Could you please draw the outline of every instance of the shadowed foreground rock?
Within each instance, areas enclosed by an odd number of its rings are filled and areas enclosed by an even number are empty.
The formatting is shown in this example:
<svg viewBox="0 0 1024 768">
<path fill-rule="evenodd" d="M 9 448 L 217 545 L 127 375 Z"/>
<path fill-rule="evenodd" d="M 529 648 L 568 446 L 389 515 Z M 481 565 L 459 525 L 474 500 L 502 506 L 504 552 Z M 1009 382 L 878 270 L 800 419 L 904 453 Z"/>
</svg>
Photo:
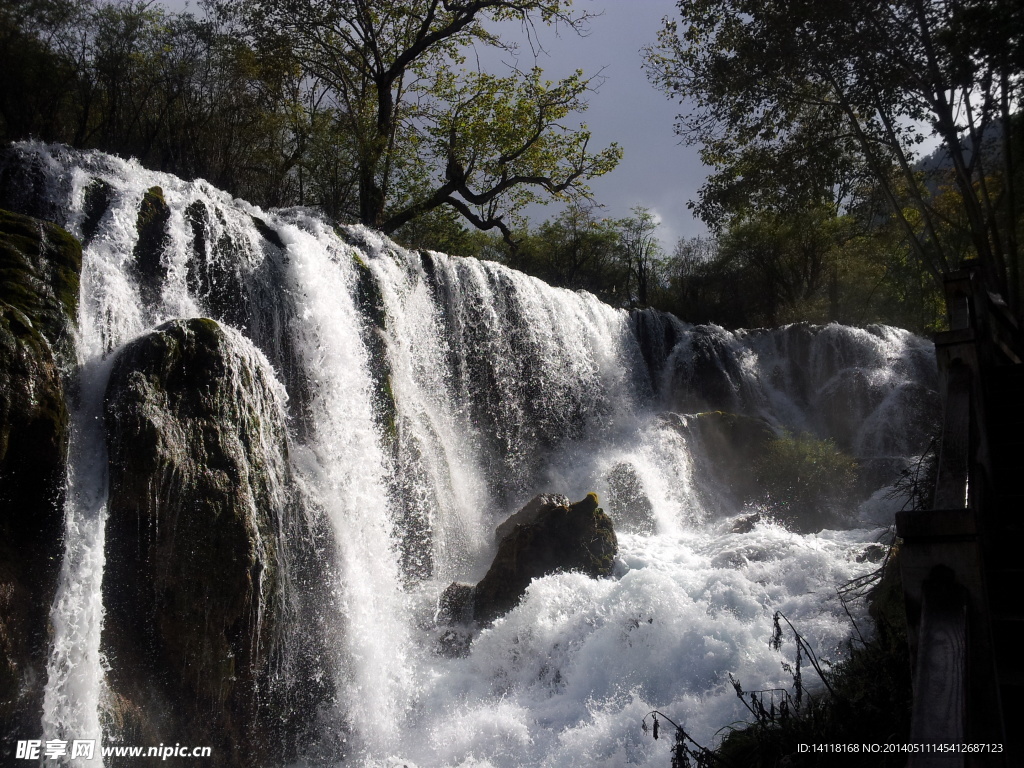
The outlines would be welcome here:
<svg viewBox="0 0 1024 768">
<path fill-rule="evenodd" d="M 558 572 L 578 571 L 595 578 L 611 576 L 617 549 L 617 542 L 610 518 L 600 509 L 597 494 L 591 493 L 583 500 L 571 505 L 564 502 L 565 497 L 538 497 L 509 520 L 516 523 L 502 538 L 492 565 L 475 589 L 473 597 L 473 619 L 483 623 L 489 622 L 516 606 L 533 579 Z"/>
<path fill-rule="evenodd" d="M 288 469 L 284 415 L 268 369 L 248 343 L 208 319 L 170 322 L 125 347 L 113 367 L 105 404 L 110 464 L 110 497 L 106 541 L 104 652 L 115 660 L 108 678 L 113 694 L 110 729 L 126 743 L 181 743 L 213 745 L 219 766 L 271 765 L 294 754 L 319 705 L 331 695 L 329 674 L 319 669 L 323 632 L 317 625 L 317 583 L 313 542 L 323 545 L 322 531 L 309 530 Z"/>
<path fill-rule="evenodd" d="M 0 755 L 12 757 L 17 739 L 38 738 L 46 663 L 48 606 L 52 603 L 62 550 L 64 485 L 69 436 L 69 425 L 62 368 L 73 355 L 73 328 L 77 311 L 81 249 L 74 237 L 52 224 L 0 210 L 0 732 L 6 738 L 0 746 Z"/>
</svg>

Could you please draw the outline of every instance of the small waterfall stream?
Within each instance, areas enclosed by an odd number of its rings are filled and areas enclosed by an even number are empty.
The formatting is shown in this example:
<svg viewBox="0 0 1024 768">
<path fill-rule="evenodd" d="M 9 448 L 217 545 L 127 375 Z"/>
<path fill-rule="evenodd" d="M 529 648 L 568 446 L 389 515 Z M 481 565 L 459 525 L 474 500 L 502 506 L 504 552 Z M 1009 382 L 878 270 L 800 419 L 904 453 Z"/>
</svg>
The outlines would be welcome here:
<svg viewBox="0 0 1024 768">
<path fill-rule="evenodd" d="M 103 155 L 27 143 L 9 152 L 4 163 L 34 166 L 57 222 L 85 241 L 64 567 L 51 613 L 53 629 L 42 738 L 101 738 L 109 660 L 100 657 L 107 481 L 103 402 L 111 367 L 124 346 L 169 319 L 209 317 L 232 329 L 230 344 L 276 382 L 279 409 L 287 414 L 288 494 L 329 528 L 332 545 L 319 552 L 329 586 L 317 607 L 335 696 L 315 725 L 327 743 L 340 738 L 346 766 L 658 766 L 668 764 L 663 748 L 640 734 L 639 721 L 652 708 L 664 709 L 706 743 L 741 714 L 727 674 L 754 688 L 787 686 L 786 654 L 768 649 L 772 612 L 782 609 L 824 656 L 836 655 L 852 630 L 834 587 L 875 567 L 863 557 L 901 503 L 878 494 L 846 510 L 846 525 L 812 534 L 793 533 L 765 519 L 741 534 L 732 525 L 743 508 L 722 513 L 699 487 L 700 442 L 676 415 L 721 409 L 756 416 L 774 427 L 831 438 L 865 464 L 891 469 L 923 450 L 934 397 L 934 362 L 929 343 L 897 328 L 792 327 L 732 333 L 716 327 L 692 327 L 655 311 L 628 313 L 494 264 L 437 254 L 409 252 L 362 227 L 336 228 L 308 210 L 264 212 L 200 182 L 187 182 Z M 564 493 L 574 500 L 594 491 L 618 527 L 620 552 L 614 579 L 598 580 L 567 572 L 536 580 L 519 607 L 476 635 L 467 656 L 438 654 L 437 598 L 450 581 L 481 578 L 494 552 L 493 528 L 538 492 Z M 156 260 L 140 257 L 140 212 L 157 186 L 166 214 Z M 331 762 L 312 744 L 298 764 Z"/>
</svg>

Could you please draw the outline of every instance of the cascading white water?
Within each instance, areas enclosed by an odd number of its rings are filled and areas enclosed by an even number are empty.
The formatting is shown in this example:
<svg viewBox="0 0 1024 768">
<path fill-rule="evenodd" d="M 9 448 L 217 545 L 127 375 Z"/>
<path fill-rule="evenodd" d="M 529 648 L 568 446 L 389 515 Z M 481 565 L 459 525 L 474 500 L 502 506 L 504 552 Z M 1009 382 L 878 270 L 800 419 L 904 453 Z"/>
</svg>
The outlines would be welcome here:
<svg viewBox="0 0 1024 768">
<path fill-rule="evenodd" d="M 72 412 L 69 454 L 81 458 L 69 466 L 65 510 L 65 551 L 58 589 L 51 613 L 53 647 L 47 667 L 42 732 L 43 739 L 97 739 L 101 732 L 99 713 L 103 674 L 100 658 L 100 632 L 103 613 L 101 594 L 107 493 L 105 440 L 101 421 L 102 399 L 110 366 L 100 359 L 80 364 L 80 402 Z"/>
<path fill-rule="evenodd" d="M 925 342 L 895 329 L 800 328 L 731 333 L 717 328 L 692 328 L 657 313 L 628 313 L 493 264 L 435 254 L 410 253 L 362 227 L 338 231 L 308 211 L 264 213 L 198 182 L 188 183 L 101 155 L 28 145 L 19 150 L 42 163 L 52 202 L 73 234 L 82 234 L 85 189 L 97 177 L 111 187 L 110 204 L 85 250 L 79 340 L 81 395 L 75 407 L 64 572 L 52 615 L 55 632 L 44 715 L 45 738 L 90 738 L 100 727 L 104 675 L 99 651 L 105 474 L 102 427 L 97 423 L 112 352 L 166 318 L 208 315 L 234 326 L 266 354 L 291 396 L 293 469 L 304 494 L 331 522 L 337 547 L 330 626 L 339 700 L 322 728 L 345 726 L 349 764 L 440 766 L 660 766 L 668 763 L 663 744 L 642 737 L 639 721 L 652 707 L 664 710 L 705 743 L 741 713 L 727 673 L 751 688 L 786 686 L 785 656 L 768 648 L 772 612 L 781 609 L 825 656 L 837 649 L 852 631 L 833 589 L 873 567 L 857 560 L 893 507 L 850 510 L 851 528 L 801 536 L 765 521 L 743 534 L 705 508 L 694 484 L 695 439 L 661 412 L 726 408 L 760 415 L 779 427 L 833 436 L 865 460 L 919 451 L 921 430 L 906 421 L 921 412 L 931 358 Z M 620 528 L 616 579 L 594 580 L 570 572 L 536 580 L 520 605 L 476 637 L 467 657 L 437 655 L 436 600 L 449 581 L 479 579 L 491 560 L 494 527 L 537 492 L 557 492 L 576 499 L 595 490 Z M 146 298 L 131 264 L 140 200 L 158 185 L 170 210 L 157 298 Z M 381 316 L 368 320 L 366 291 L 369 279 L 380 296 Z M 649 527 L 627 524 L 630 504 L 647 511 Z M 641 343 L 645 330 L 663 343 Z"/>
<path fill-rule="evenodd" d="M 102 175 L 112 184 L 111 202 L 103 221 L 100 236 L 84 251 L 76 349 L 79 363 L 77 399 L 71 404 L 71 439 L 65 519 L 65 556 L 56 597 L 51 613 L 53 648 L 47 669 L 42 731 L 44 739 L 98 739 L 100 735 L 100 706 L 103 695 L 103 671 L 100 656 L 100 632 L 103 614 L 101 591 L 104 557 L 104 527 L 106 516 L 106 448 L 102 417 L 102 404 L 112 361 L 111 352 L 164 317 L 194 315 L 196 310 L 183 305 L 180 294 L 168 290 L 171 299 L 159 307 L 144 307 L 136 285 L 129 279 L 126 267 L 137 237 L 135 222 L 143 190 L 123 170 L 132 166 L 126 164 Z M 67 194 L 67 229 L 80 234 L 84 191 L 92 176 L 82 168 L 64 168 L 46 151 L 38 156 L 47 166 L 50 196 L 55 199 Z"/>
<path fill-rule="evenodd" d="M 401 722 L 412 692 L 410 664 L 407 659 L 410 627 L 405 623 L 406 604 L 393 551 L 388 520 L 385 462 L 380 448 L 370 400 L 366 353 L 356 330 L 359 321 L 352 298 L 354 274 L 351 255 L 325 223 L 303 217 L 298 226 L 280 227 L 296 289 L 301 295 L 300 312 L 291 329 L 313 395 L 311 412 L 312 432 L 299 454 L 298 464 L 309 491 L 326 511 L 334 528 L 341 556 L 339 601 L 343 611 L 345 649 L 339 649 L 339 666 L 343 671 L 342 708 L 352 728 L 359 754 L 377 754 L 393 747 L 394 730 L 379 728 L 380 722 Z"/>
</svg>

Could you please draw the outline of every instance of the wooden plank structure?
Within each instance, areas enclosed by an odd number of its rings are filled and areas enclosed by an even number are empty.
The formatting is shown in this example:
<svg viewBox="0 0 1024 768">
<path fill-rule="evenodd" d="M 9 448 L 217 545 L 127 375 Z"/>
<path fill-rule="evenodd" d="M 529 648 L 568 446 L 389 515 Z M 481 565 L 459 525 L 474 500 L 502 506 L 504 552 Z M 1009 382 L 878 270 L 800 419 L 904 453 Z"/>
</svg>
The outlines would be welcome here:
<svg viewBox="0 0 1024 768">
<path fill-rule="evenodd" d="M 946 277 L 946 296 L 951 330 L 936 335 L 935 344 L 943 397 L 943 426 L 932 510 L 900 512 L 897 516 L 897 533 L 903 541 L 900 554 L 914 683 L 911 741 L 919 745 L 1003 744 L 1005 752 L 922 752 L 909 758 L 909 768 L 1024 765 L 1020 732 L 1024 726 L 1024 659 L 1019 658 L 1024 618 L 1024 550 L 1017 551 L 1024 525 L 1015 521 L 1021 510 L 1013 488 L 1021 483 L 1024 424 L 1024 375 L 1020 329 L 1003 303 L 985 289 L 979 269 L 970 265 Z"/>
</svg>

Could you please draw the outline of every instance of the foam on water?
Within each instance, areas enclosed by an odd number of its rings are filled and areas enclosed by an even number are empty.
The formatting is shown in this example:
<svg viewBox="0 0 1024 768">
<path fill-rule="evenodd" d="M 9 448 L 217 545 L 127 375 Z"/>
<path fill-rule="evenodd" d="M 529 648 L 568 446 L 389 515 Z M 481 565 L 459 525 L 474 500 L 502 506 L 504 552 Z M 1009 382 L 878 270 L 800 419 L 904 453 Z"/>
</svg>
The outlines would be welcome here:
<svg viewBox="0 0 1024 768">
<path fill-rule="evenodd" d="M 747 534 L 737 534 L 720 525 L 676 535 L 620 535 L 622 574 L 618 579 L 594 580 L 578 574 L 561 574 L 534 581 L 522 604 L 478 636 L 467 659 L 432 661 L 421 702 L 421 713 L 406 736 L 402 758 L 419 765 L 576 766 L 666 765 L 665 745 L 643 736 L 638 726 L 643 716 L 656 707 L 677 720 L 700 742 L 711 745 L 719 729 L 744 715 L 727 675 L 734 674 L 748 690 L 792 686 L 781 663 L 794 661 L 792 639 L 777 652 L 769 649 L 773 613 L 778 610 L 791 619 L 822 656 L 837 660 L 852 629 L 834 588 L 871 568 L 855 560 L 878 532 L 859 530 L 801 536 L 764 523 Z"/>
</svg>

